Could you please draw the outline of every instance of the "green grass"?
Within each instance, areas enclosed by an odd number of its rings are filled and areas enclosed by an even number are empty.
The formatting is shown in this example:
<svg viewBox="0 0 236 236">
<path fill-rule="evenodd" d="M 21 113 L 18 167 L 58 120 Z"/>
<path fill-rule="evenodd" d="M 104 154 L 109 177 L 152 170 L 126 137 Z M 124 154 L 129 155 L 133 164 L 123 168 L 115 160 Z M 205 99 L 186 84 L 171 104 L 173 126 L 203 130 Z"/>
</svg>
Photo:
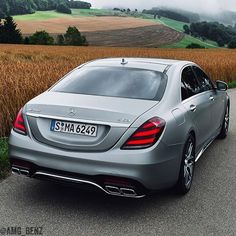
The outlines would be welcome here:
<svg viewBox="0 0 236 236">
<path fill-rule="evenodd" d="M 7 138 L 0 138 L 0 179 L 5 178 L 9 173 L 9 167 L 8 150 L 8 145 L 7 141 L 8 142 Z"/>
<path fill-rule="evenodd" d="M 72 9 L 72 16 L 76 17 L 77 16 L 110 16 L 117 15 L 122 16 L 127 14 L 121 12 L 115 11 L 108 9 Z"/>
<path fill-rule="evenodd" d="M 236 81 L 231 81 L 233 82 L 228 83 L 229 88 L 236 88 Z"/>
<path fill-rule="evenodd" d="M 54 11 L 38 11 L 32 14 L 20 15 L 14 16 L 14 20 L 33 21 L 31 20 L 45 20 L 54 18 L 71 17 L 70 15 L 61 13 L 58 13 Z"/>
<path fill-rule="evenodd" d="M 116 16 L 114 15 L 121 16 L 126 16 L 127 14 L 120 12 L 115 11 L 107 9 L 72 9 L 72 14 L 67 14 L 59 13 L 55 11 L 38 11 L 32 14 L 19 15 L 15 16 L 14 15 L 14 20 L 32 21 L 39 20 L 46 20 L 56 18 L 70 18 L 74 17 L 99 16 Z"/>
<path fill-rule="evenodd" d="M 218 48 L 218 47 L 212 44 L 210 44 L 207 42 L 205 42 L 197 38 L 195 38 L 189 35 L 185 35 L 183 39 L 176 43 L 168 45 L 163 46 L 163 48 L 187 48 L 185 47 L 192 43 L 196 43 L 206 48 Z"/>
<path fill-rule="evenodd" d="M 168 27 L 180 32 L 184 32 L 183 27 L 184 25 L 188 25 L 189 26 L 190 24 L 174 20 L 167 18 L 163 17 L 160 19 L 155 20 L 167 26 L 168 26 Z"/>
</svg>

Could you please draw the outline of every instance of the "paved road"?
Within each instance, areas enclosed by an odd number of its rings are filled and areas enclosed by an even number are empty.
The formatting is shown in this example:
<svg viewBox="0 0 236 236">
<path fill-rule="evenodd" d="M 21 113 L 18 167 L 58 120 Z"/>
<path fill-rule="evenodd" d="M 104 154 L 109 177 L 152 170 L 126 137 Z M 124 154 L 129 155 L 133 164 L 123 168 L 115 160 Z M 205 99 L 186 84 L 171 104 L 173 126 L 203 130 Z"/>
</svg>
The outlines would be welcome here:
<svg viewBox="0 0 236 236">
<path fill-rule="evenodd" d="M 216 140 L 203 155 L 197 164 L 194 182 L 191 192 L 187 196 L 181 197 L 175 195 L 171 192 L 166 192 L 138 200 L 109 197 L 99 193 L 84 192 L 76 188 L 38 181 L 16 176 L 12 176 L 0 183 L 0 227 L 15 226 L 27 227 L 28 226 L 43 226 L 43 231 L 44 235 L 160 235 L 218 235 L 222 236 L 231 235 L 236 235 L 236 115 L 236 90 L 230 90 L 230 94 L 232 102 L 231 122 L 230 131 L 227 139 L 222 141 Z"/>
</svg>

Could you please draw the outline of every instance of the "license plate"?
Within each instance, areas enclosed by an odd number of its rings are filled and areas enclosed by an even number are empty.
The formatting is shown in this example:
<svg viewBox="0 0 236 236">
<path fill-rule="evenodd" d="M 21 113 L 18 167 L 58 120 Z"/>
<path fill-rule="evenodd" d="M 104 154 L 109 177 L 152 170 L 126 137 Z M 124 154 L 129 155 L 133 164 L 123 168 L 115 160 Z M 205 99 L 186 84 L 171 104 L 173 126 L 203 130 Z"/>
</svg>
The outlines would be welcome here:
<svg viewBox="0 0 236 236">
<path fill-rule="evenodd" d="M 88 136 L 96 137 L 97 135 L 97 127 L 96 125 L 84 124 L 80 123 L 68 122 L 62 121 L 52 120 L 50 130 L 56 132 L 68 133 L 73 134 Z"/>
</svg>

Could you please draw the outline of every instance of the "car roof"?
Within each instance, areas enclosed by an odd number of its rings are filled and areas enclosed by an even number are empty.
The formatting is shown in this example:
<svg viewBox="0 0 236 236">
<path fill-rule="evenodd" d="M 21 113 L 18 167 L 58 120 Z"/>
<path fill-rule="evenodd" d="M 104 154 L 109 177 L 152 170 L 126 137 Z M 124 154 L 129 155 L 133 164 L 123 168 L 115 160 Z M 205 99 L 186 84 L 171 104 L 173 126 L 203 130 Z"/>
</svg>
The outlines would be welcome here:
<svg viewBox="0 0 236 236">
<path fill-rule="evenodd" d="M 176 65 L 192 63 L 188 61 L 176 60 L 169 59 L 149 58 L 137 58 L 125 57 L 123 58 L 111 58 L 97 59 L 93 61 L 87 63 L 83 66 L 90 67 L 95 67 L 99 66 L 103 67 L 120 67 L 137 68 L 142 69 L 153 70 L 161 72 L 166 72 L 171 66 Z"/>
</svg>

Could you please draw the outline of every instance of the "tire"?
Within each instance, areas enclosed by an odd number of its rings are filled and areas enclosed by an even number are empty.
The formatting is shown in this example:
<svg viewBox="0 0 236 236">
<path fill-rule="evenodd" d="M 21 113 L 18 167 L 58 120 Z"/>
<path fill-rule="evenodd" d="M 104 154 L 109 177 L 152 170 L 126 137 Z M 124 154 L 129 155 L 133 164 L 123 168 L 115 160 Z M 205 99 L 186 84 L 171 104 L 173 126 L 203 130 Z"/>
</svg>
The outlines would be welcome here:
<svg viewBox="0 0 236 236">
<path fill-rule="evenodd" d="M 222 123 L 222 127 L 219 135 L 218 136 L 219 139 L 225 139 L 227 136 L 228 131 L 229 127 L 229 109 L 230 111 L 229 106 L 229 105 L 228 103 L 225 113 L 224 118 Z"/>
<path fill-rule="evenodd" d="M 194 135 L 189 135 L 184 147 L 182 158 L 180 170 L 179 177 L 176 187 L 177 193 L 183 195 L 189 192 L 190 189 L 192 184 L 193 177 L 195 165 L 195 140 L 193 136 Z"/>
</svg>

